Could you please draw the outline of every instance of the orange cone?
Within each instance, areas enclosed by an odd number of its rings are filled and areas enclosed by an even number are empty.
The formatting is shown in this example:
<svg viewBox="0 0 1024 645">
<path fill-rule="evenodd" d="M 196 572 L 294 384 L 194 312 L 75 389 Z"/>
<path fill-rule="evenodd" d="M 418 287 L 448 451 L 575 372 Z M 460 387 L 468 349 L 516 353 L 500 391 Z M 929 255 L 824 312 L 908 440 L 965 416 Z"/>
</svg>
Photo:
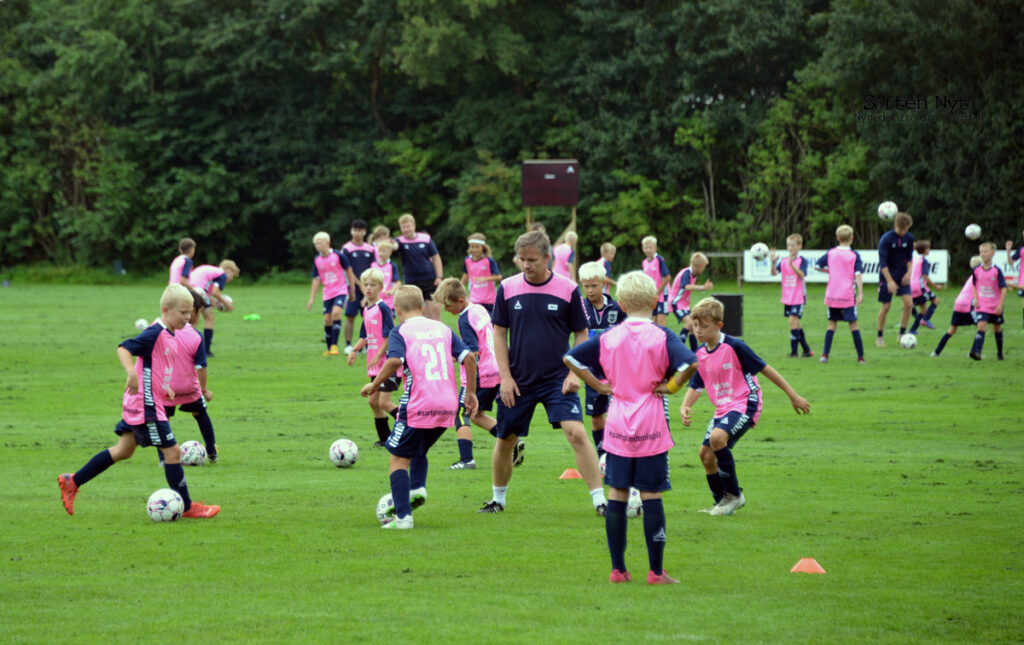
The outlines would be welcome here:
<svg viewBox="0 0 1024 645">
<path fill-rule="evenodd" d="M 582 479 L 582 475 L 574 468 L 570 468 L 565 470 L 559 478 L 562 479 Z"/>
<path fill-rule="evenodd" d="M 814 558 L 801 558 L 789 571 L 794 572 L 814 574 L 825 574 L 826 572 Z"/>
</svg>

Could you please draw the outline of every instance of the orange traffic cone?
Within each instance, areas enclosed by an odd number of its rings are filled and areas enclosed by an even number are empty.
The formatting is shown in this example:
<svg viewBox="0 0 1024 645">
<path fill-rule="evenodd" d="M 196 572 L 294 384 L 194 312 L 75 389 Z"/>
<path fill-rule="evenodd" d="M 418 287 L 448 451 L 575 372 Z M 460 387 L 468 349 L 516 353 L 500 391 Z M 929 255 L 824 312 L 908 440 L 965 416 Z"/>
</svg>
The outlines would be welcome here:
<svg viewBox="0 0 1024 645">
<path fill-rule="evenodd" d="M 562 474 L 559 478 L 562 479 L 582 479 L 582 475 L 574 468 L 567 468 Z"/>
<path fill-rule="evenodd" d="M 814 558 L 801 558 L 789 571 L 794 572 L 814 574 L 825 574 L 826 572 Z"/>
</svg>

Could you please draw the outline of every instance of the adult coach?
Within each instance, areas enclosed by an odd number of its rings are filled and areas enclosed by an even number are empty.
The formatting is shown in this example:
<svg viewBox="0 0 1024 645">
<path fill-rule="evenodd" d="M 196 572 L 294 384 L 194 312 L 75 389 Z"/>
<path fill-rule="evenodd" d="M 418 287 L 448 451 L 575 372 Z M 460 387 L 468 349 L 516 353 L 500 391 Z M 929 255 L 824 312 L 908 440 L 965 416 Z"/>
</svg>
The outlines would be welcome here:
<svg viewBox="0 0 1024 645">
<path fill-rule="evenodd" d="M 881 305 L 877 321 L 877 330 L 876 347 L 884 347 L 883 334 L 887 317 L 894 294 L 902 299 L 903 307 L 899 333 L 900 337 L 905 334 L 913 304 L 910 284 L 914 246 L 914 238 L 909 232 L 913 220 L 909 214 L 901 212 L 896 215 L 893 229 L 882 235 L 878 244 L 879 266 L 878 301 Z"/>
<path fill-rule="evenodd" d="M 412 214 L 407 213 L 398 218 L 402 235 L 394 239 L 402 263 L 403 283 L 407 285 L 415 285 L 422 291 L 425 302 L 426 317 L 439 321 L 441 316 L 440 307 L 431 297 L 443 278 L 443 265 L 437 249 L 429 234 L 416 231 L 416 220 Z"/>
<path fill-rule="evenodd" d="M 504 511 L 506 493 L 513 466 L 513 450 L 520 438 L 527 436 L 536 405 L 542 404 L 553 427 L 562 429 L 575 453 L 577 465 L 589 489 L 594 508 L 603 516 L 607 505 L 600 477 L 596 453 L 584 428 L 579 395 L 579 379 L 562 363 L 570 335 L 574 336 L 574 346 L 588 339 L 587 319 L 579 289 L 570 279 L 554 274 L 549 268 L 552 244 L 545 233 L 534 231 L 520 236 L 514 245 L 523 272 L 503 280 L 498 288 L 492 318 L 495 341 L 495 355 L 501 376 L 500 397 L 497 404 L 496 442 L 492 458 L 493 497 L 478 512 L 495 513 Z"/>
</svg>

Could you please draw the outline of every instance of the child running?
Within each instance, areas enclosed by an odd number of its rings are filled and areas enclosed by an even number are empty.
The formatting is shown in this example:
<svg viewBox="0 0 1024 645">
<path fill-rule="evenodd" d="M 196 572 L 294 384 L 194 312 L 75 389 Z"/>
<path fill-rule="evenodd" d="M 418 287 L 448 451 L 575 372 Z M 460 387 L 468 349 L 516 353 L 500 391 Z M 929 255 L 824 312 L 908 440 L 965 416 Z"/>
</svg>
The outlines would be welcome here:
<svg viewBox="0 0 1024 645">
<path fill-rule="evenodd" d="M 322 230 L 314 235 L 313 242 L 317 254 L 314 258 L 312 273 L 311 290 L 307 306 L 307 311 L 311 310 L 318 289 L 322 285 L 323 296 L 324 338 L 327 348 L 323 356 L 340 355 L 338 343 L 341 330 L 341 317 L 346 308 L 348 297 L 348 283 L 355 281 L 350 262 L 344 253 L 331 249 L 330 235 Z"/>
<path fill-rule="evenodd" d="M 790 357 L 798 357 L 798 346 L 803 348 L 803 357 L 814 357 L 806 339 L 801 324 L 801 320 L 806 300 L 805 278 L 809 268 L 809 261 L 798 254 L 802 248 L 802 235 L 792 233 L 786 240 L 788 256 L 779 261 L 773 248 L 770 253 L 771 275 L 781 275 L 781 301 L 784 306 L 784 314 L 788 319 L 790 334 Z"/>
<path fill-rule="evenodd" d="M 981 256 L 973 256 L 970 261 L 972 272 L 965 282 L 954 303 L 950 326 L 939 342 L 936 348 L 932 353 L 932 357 L 940 356 L 949 339 L 954 335 L 960 326 L 971 326 L 976 327 L 977 323 L 974 307 L 974 281 L 973 270 L 982 264 Z"/>
<path fill-rule="evenodd" d="M 360 278 L 364 291 L 364 307 L 362 311 L 362 322 L 358 341 L 346 359 L 349 366 L 354 365 L 357 356 L 365 347 L 367 372 L 372 383 L 383 367 L 387 356 L 389 337 L 394 327 L 391 308 L 380 298 L 385 279 L 381 271 L 375 268 L 364 270 Z M 377 390 L 367 397 L 374 417 L 375 429 L 378 439 L 374 446 L 382 447 L 389 436 L 391 431 L 387 417 L 397 408 L 391 399 L 391 392 L 397 391 L 399 384 L 398 378 L 392 377 L 381 381 Z"/>
<path fill-rule="evenodd" d="M 939 303 L 938 297 L 934 292 L 942 289 L 943 285 L 934 283 L 930 277 L 931 263 L 927 260 L 927 256 L 930 252 L 930 240 L 917 240 L 914 244 L 916 252 L 912 260 L 911 281 L 911 291 L 912 301 L 915 307 L 914 316 L 914 322 L 910 329 L 910 333 L 917 335 L 919 326 L 923 323 L 928 329 L 936 329 L 930 320 Z M 927 310 L 922 313 L 925 303 L 929 303 Z"/>
</svg>

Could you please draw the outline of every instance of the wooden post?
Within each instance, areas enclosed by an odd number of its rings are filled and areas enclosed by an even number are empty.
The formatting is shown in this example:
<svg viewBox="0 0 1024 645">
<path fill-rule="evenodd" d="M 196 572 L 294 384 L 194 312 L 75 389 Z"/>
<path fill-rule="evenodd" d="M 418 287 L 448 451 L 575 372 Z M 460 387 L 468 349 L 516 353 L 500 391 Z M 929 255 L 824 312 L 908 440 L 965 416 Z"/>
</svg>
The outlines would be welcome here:
<svg viewBox="0 0 1024 645">
<path fill-rule="evenodd" d="M 532 207 L 526 207 L 526 231 L 529 232 L 532 227 Z"/>
</svg>

